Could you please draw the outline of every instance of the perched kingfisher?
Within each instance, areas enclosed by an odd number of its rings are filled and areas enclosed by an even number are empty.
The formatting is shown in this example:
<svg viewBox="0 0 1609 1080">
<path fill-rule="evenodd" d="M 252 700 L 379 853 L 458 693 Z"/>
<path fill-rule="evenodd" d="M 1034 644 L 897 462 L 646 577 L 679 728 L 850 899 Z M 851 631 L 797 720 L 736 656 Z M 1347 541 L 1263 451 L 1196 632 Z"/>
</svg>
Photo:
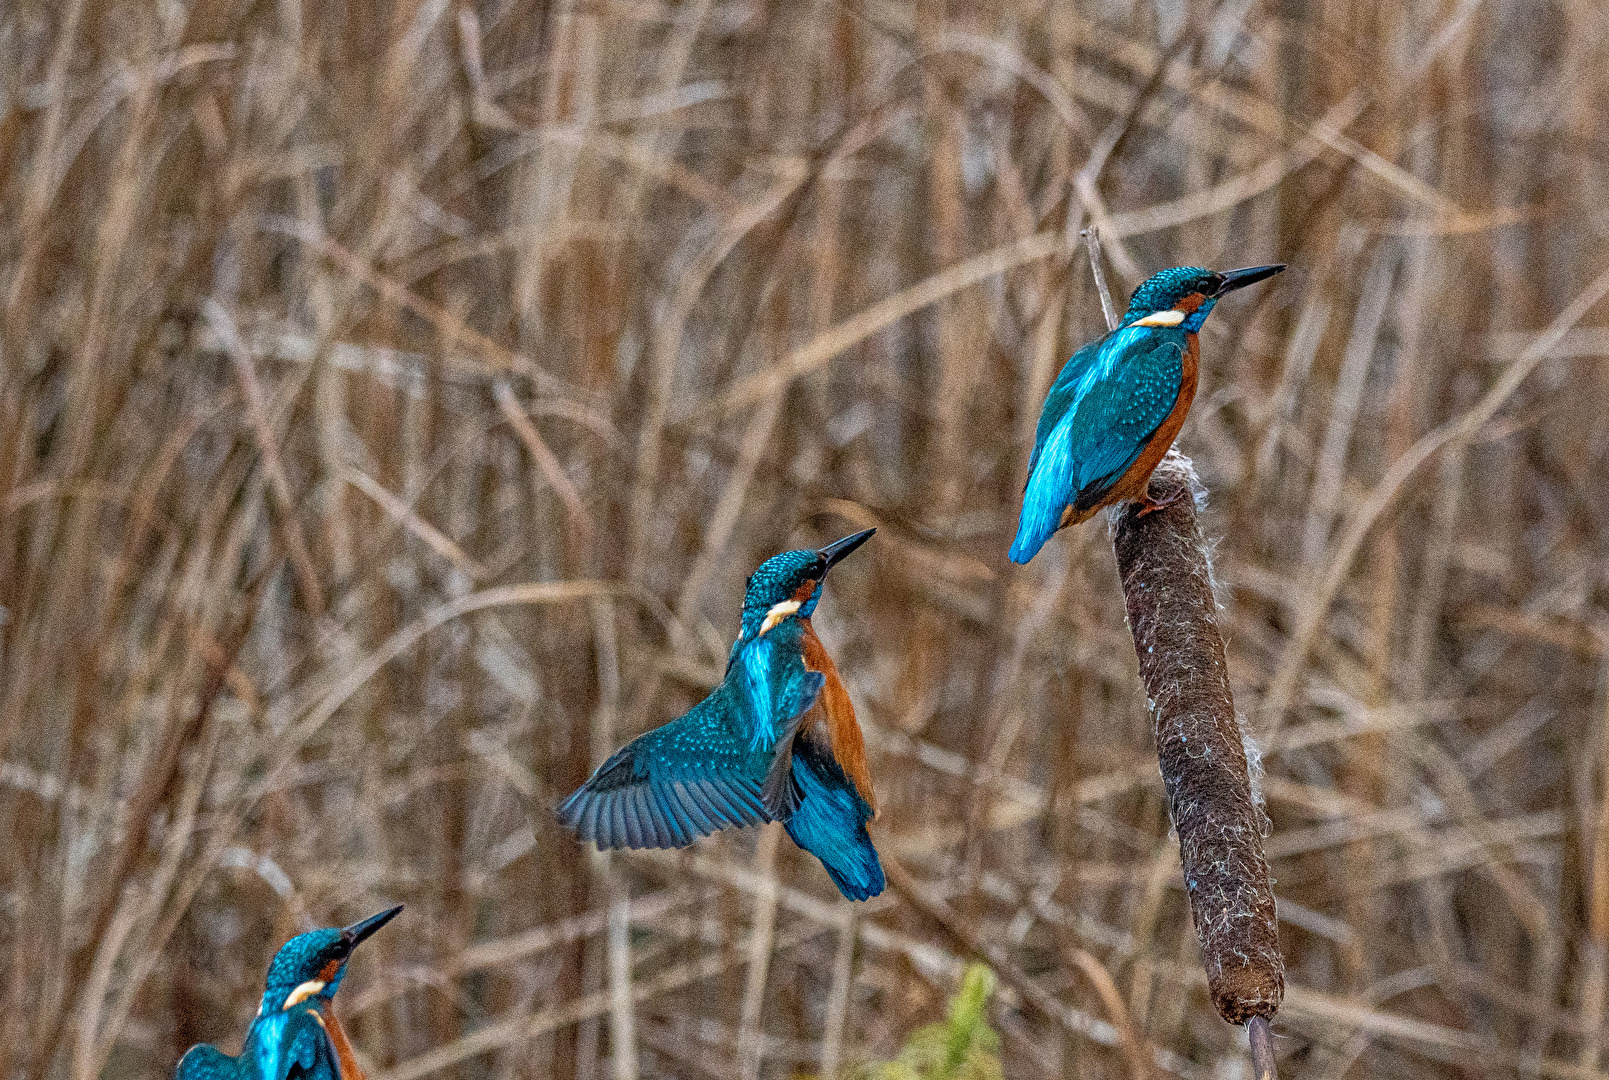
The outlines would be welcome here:
<svg viewBox="0 0 1609 1080">
<path fill-rule="evenodd" d="M 281 947 L 270 964 L 262 1004 L 247 1034 L 241 1054 L 234 1058 L 205 1043 L 188 1050 L 178 1063 L 176 1080 L 364 1080 L 350 1045 L 330 1006 L 345 972 L 345 967 L 355 947 L 402 911 L 400 904 L 345 928 L 318 929 L 293 938 Z"/>
<path fill-rule="evenodd" d="M 779 821 L 797 845 L 817 857 L 844 896 L 858 901 L 880 894 L 886 881 L 866 828 L 877 807 L 861 734 L 848 693 L 811 623 L 827 572 L 877 531 L 869 528 L 816 550 L 790 550 L 766 560 L 747 581 L 740 632 L 732 647 L 722 683 L 683 716 L 636 738 L 604 762 L 590 779 L 556 809 L 561 822 L 601 848 L 680 848 L 719 830 Z"/>
<path fill-rule="evenodd" d="M 1053 383 L 1040 415 L 1017 534 L 1009 554 L 1012 561 L 1026 564 L 1058 529 L 1082 522 L 1107 505 L 1126 500 L 1144 500 L 1143 515 L 1166 504 L 1153 504 L 1146 495 L 1149 477 L 1180 431 L 1197 389 L 1199 331 L 1218 300 L 1230 292 L 1275 275 L 1286 267 L 1276 264 L 1219 272 L 1197 267 L 1175 267 L 1152 276 L 1137 288 L 1117 329 L 1076 351 Z"/>
</svg>

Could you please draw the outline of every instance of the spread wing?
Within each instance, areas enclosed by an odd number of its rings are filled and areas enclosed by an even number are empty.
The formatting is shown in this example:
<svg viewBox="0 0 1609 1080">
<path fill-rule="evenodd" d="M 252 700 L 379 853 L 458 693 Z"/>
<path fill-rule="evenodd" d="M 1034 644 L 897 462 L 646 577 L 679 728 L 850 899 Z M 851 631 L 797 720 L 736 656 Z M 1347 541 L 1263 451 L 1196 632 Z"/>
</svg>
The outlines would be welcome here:
<svg viewBox="0 0 1609 1080">
<path fill-rule="evenodd" d="M 1187 340 L 1182 331 L 1158 331 L 1152 328 L 1125 328 L 1102 340 L 1096 359 L 1085 358 L 1090 346 L 1071 359 L 1047 398 L 1020 516 L 1019 529 L 1009 557 L 1017 563 L 1027 562 L 1060 526 L 1063 513 L 1070 505 L 1082 510 L 1098 504 L 1143 452 L 1178 400 Z"/>
<path fill-rule="evenodd" d="M 637 738 L 609 758 L 584 785 L 563 802 L 556 811 L 562 822 L 601 848 L 680 848 L 719 830 L 777 820 L 762 791 L 780 740 L 785 740 L 821 689 L 821 675 L 804 669 L 796 648 L 789 648 L 784 624 L 736 653 L 721 686 L 682 717 Z"/>
</svg>

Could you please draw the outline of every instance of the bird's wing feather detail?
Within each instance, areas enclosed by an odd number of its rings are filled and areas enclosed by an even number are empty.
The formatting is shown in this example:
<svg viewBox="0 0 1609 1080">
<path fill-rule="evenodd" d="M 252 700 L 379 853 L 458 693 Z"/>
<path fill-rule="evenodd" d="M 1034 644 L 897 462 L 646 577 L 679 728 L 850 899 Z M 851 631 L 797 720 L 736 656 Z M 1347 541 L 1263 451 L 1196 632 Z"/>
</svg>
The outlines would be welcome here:
<svg viewBox="0 0 1609 1080">
<path fill-rule="evenodd" d="M 638 737 L 604 762 L 591 778 L 557 808 L 559 820 L 602 848 L 676 848 L 723 829 L 762 824 L 788 812 L 785 794 L 773 789 L 770 809 L 764 788 L 780 735 L 792 728 L 792 721 L 815 705 L 823 677 L 804 668 L 789 619 L 735 657 L 724 684 L 682 717 Z M 781 733 L 774 728 L 777 718 L 784 724 Z"/>
<path fill-rule="evenodd" d="M 1153 436 L 1173 410 L 1180 392 L 1186 342 L 1184 333 L 1173 330 L 1163 342 L 1140 340 L 1128 346 L 1116 360 L 1109 376 L 1096 382 L 1080 400 L 1073 419 L 1078 467 L 1075 502 L 1080 509 L 1097 504 L 1142 454 Z"/>
<path fill-rule="evenodd" d="M 199 1057 L 196 1064 L 214 1071 L 223 1063 L 228 1063 L 228 1071 L 198 1072 L 186 1065 L 202 1048 L 194 1048 L 181 1060 L 179 1080 L 201 1080 L 232 1075 L 237 1079 L 245 1075 L 252 1080 L 340 1080 L 341 1075 L 335 1051 L 313 1005 L 260 1016 L 253 1023 L 240 1059 L 231 1059 L 217 1052 Z"/>
<path fill-rule="evenodd" d="M 1024 497 L 1017 535 L 1009 555 L 1013 561 L 1026 564 L 1060 526 L 1063 512 L 1070 506 L 1083 509 L 1096 505 L 1139 457 L 1178 401 L 1187 338 L 1185 332 L 1133 327 L 1121 329 L 1100 342 L 1098 362 L 1083 358 L 1089 347 L 1069 361 L 1047 401 L 1040 423 L 1040 433 Z"/>
<path fill-rule="evenodd" d="M 176 1080 L 238 1080 L 239 1059 L 225 1054 L 210 1044 L 198 1044 L 193 1046 L 181 1057 L 176 1070 Z"/>
<path fill-rule="evenodd" d="M 762 800 L 775 821 L 786 821 L 796 811 L 803 794 L 793 776 L 790 764 L 797 735 L 817 706 L 826 702 L 822 692 L 828 681 L 828 675 L 821 671 L 808 669 L 802 662 L 786 672 L 786 679 L 777 696 L 777 707 L 780 714 L 788 717 L 783 734 L 778 740 L 762 786 Z M 792 649 L 789 654 L 796 658 L 803 658 L 799 649 Z M 807 638 L 813 638 L 813 633 L 807 631 Z"/>
<path fill-rule="evenodd" d="M 790 722 L 782 737 L 778 740 L 775 753 L 762 785 L 762 801 L 774 821 L 786 821 L 796 812 L 803 797 L 803 793 L 794 776 L 792 762 L 795 739 L 807 715 L 802 713 Z"/>
<path fill-rule="evenodd" d="M 639 736 L 606 760 L 591 778 L 557 808 L 558 818 L 585 840 L 596 842 L 600 848 L 681 847 L 721 829 L 759 824 L 769 819 L 761 803 L 759 777 L 753 774 L 748 736 L 737 729 L 722 687 L 677 720 Z"/>
</svg>

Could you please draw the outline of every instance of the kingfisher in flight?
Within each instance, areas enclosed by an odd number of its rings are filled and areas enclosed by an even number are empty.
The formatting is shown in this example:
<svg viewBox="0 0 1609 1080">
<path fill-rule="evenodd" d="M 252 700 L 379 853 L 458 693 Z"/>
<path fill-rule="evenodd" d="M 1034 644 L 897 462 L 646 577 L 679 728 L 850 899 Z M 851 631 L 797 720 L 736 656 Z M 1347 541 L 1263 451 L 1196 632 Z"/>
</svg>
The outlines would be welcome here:
<svg viewBox="0 0 1609 1080">
<path fill-rule="evenodd" d="M 1117 329 L 1078 350 L 1059 373 L 1048 394 L 1039 419 L 1017 534 L 1009 554 L 1012 561 L 1025 565 L 1058 529 L 1087 520 L 1103 507 L 1126 500 L 1143 501 L 1142 515 L 1168 504 L 1151 502 L 1146 494 L 1149 478 L 1181 429 L 1197 389 L 1199 331 L 1216 303 L 1228 293 L 1280 273 L 1285 265 L 1275 264 L 1218 272 L 1198 267 L 1174 267 L 1150 277 L 1135 291 Z"/>
<path fill-rule="evenodd" d="M 175 1080 L 364 1080 L 345 1034 L 330 1007 L 354 948 L 402 911 L 400 904 L 345 928 L 320 929 L 296 936 L 282 946 L 270 964 L 262 1004 L 248 1031 L 241 1054 L 234 1058 L 205 1043 L 194 1046 L 180 1059 Z"/>
<path fill-rule="evenodd" d="M 561 822 L 601 848 L 680 848 L 722 829 L 780 822 L 797 845 L 817 857 L 845 898 L 863 900 L 881 893 L 886 880 L 865 826 L 877 809 L 862 736 L 847 690 L 811 623 L 828 570 L 874 535 L 868 528 L 816 550 L 790 550 L 766 560 L 747 580 L 739 635 L 732 646 L 722 683 L 683 716 L 640 736 L 610 757 L 556 809 Z"/>
</svg>

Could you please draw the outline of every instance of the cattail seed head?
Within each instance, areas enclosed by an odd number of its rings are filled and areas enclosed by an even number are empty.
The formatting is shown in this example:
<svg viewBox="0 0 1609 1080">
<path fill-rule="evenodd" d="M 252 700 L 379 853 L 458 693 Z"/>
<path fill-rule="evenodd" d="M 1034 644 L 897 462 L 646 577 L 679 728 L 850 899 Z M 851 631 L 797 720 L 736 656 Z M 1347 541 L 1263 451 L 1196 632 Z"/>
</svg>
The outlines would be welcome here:
<svg viewBox="0 0 1609 1080">
<path fill-rule="evenodd" d="M 1142 515 L 1140 504 L 1129 504 L 1114 515 L 1114 546 L 1173 823 L 1178 834 L 1186 890 L 1214 1003 L 1223 1018 L 1236 1025 L 1277 1012 L 1283 993 L 1283 961 L 1278 942 L 1275 906 L 1263 844 L 1267 820 L 1255 792 L 1230 688 L 1208 552 L 1197 522 L 1195 496 L 1200 491 L 1190 460 L 1170 451 L 1150 479 L 1150 499 L 1172 504 Z"/>
</svg>

